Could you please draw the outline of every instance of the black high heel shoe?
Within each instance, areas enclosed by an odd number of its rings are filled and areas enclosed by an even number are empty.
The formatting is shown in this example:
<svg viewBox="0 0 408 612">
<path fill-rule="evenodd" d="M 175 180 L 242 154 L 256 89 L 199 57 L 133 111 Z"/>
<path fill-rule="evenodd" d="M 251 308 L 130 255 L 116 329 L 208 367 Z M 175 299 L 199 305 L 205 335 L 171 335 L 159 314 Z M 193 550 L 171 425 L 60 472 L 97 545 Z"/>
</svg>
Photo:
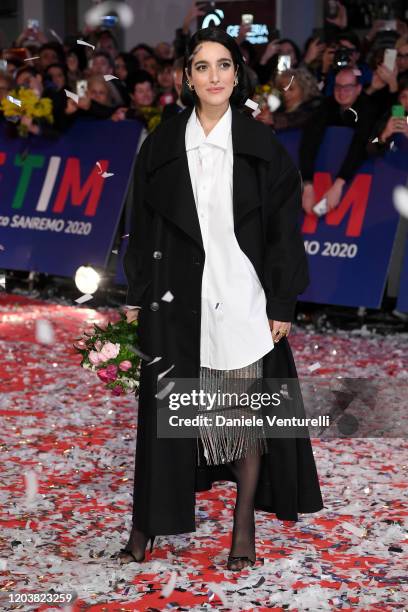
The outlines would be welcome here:
<svg viewBox="0 0 408 612">
<path fill-rule="evenodd" d="M 145 550 L 142 557 L 138 558 L 132 550 L 127 548 L 119 549 L 119 552 L 111 557 L 120 560 L 120 554 L 126 554 L 133 558 L 134 562 L 140 563 L 145 560 Z M 150 554 L 153 550 L 154 543 L 156 536 L 149 536 L 146 543 L 146 548 L 150 542 Z M 132 561 L 127 561 L 120 563 L 123 565 L 132 562 Z"/>
<path fill-rule="evenodd" d="M 231 571 L 241 571 L 245 569 L 247 567 L 252 567 L 255 565 L 256 561 L 256 556 L 254 560 L 247 556 L 233 556 L 229 555 L 227 562 L 227 569 Z M 245 561 L 246 563 L 247 564 L 242 567 L 231 567 L 231 563 L 232 564 L 237 561 Z"/>
</svg>

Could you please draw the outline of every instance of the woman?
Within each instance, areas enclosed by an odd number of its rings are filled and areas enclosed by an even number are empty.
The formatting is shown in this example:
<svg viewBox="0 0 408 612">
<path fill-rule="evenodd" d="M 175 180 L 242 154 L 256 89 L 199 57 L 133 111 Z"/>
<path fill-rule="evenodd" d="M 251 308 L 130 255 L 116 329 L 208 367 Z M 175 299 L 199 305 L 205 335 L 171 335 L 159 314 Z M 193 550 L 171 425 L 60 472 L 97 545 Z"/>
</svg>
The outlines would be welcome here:
<svg viewBox="0 0 408 612">
<path fill-rule="evenodd" d="M 303 127 L 311 118 L 321 105 L 322 97 L 320 93 L 315 79 L 306 68 L 290 69 L 277 75 L 275 79 L 275 86 L 282 93 L 283 103 L 283 107 L 273 113 L 272 114 L 267 105 L 256 118 L 269 126 L 273 126 L 275 131 L 279 131 L 287 129 L 294 129 Z"/>
<path fill-rule="evenodd" d="M 87 83 L 87 91 L 85 95 L 79 98 L 78 103 L 76 103 L 70 98 L 67 99 L 67 103 L 66 114 L 71 116 L 71 119 L 75 117 L 83 117 L 99 119 L 109 119 L 114 117 L 118 110 L 122 108 L 120 96 L 115 88 L 100 75 L 95 75 L 88 78 Z"/>
<path fill-rule="evenodd" d="M 157 436 L 156 400 L 158 375 L 171 368 L 173 378 L 200 379 L 201 389 L 219 379 L 224 385 L 230 373 L 255 379 L 297 377 L 287 337 L 293 317 L 297 296 L 308 284 L 307 261 L 297 222 L 302 207 L 299 173 L 269 129 L 238 111 L 247 98 L 245 66 L 236 42 L 219 27 L 200 29 L 190 40 L 185 62 L 182 99 L 188 108 L 161 125 L 144 140 L 135 169 L 135 196 L 129 244 L 124 263 L 129 286 L 127 304 L 141 308 L 138 329 L 141 350 L 152 358 L 151 363 L 143 362 L 141 372 L 132 529 L 126 548 L 118 553 L 122 563 L 144 560 L 147 542 L 156 536 L 195 531 L 194 508 L 196 491 L 209 490 L 215 480 L 237 481 L 237 499 L 228 569 L 240 570 L 255 563 L 255 508 L 274 513 L 281 519 L 298 520 L 297 512 L 316 512 L 323 507 L 310 439 L 269 439 L 259 451 L 240 456 L 231 451 L 232 462 L 217 464 L 207 460 L 208 446 L 200 439 L 170 439 Z M 136 308 L 127 312 L 128 322 L 139 317 Z M 168 290 L 175 298 L 169 303 L 160 299 Z"/>
</svg>

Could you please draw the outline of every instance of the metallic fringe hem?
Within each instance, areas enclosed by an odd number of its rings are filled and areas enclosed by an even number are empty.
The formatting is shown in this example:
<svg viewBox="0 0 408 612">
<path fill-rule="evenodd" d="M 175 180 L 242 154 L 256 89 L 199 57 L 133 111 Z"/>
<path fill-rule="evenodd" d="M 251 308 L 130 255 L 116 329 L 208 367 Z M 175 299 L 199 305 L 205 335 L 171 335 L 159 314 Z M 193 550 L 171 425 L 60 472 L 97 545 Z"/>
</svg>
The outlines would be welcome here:
<svg viewBox="0 0 408 612">
<path fill-rule="evenodd" d="M 199 426 L 200 437 L 203 447 L 204 456 L 208 465 L 221 465 L 242 458 L 248 454 L 262 454 L 268 451 L 265 438 L 261 435 L 258 427 L 243 425 L 218 425 L 212 424 Z M 260 360 L 243 368 L 232 370 L 215 370 L 204 367 L 200 367 L 200 389 L 209 394 L 226 393 L 235 393 L 239 394 L 257 391 L 253 382 L 259 380 L 259 391 L 262 391 L 262 366 L 263 362 L 262 357 Z M 221 415 L 228 419 L 240 417 L 250 418 L 258 413 L 249 407 L 236 406 L 225 408 L 215 403 L 211 409 L 207 406 L 199 408 L 215 420 L 215 415 Z M 198 453 L 198 462 L 200 465 L 200 453 Z"/>
</svg>

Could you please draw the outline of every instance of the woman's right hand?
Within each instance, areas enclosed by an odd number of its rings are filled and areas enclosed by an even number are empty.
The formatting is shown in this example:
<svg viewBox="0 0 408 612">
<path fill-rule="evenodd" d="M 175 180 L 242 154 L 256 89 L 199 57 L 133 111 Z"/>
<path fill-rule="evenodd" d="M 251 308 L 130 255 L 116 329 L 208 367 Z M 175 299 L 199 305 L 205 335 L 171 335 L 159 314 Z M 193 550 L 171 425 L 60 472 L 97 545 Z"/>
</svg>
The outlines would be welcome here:
<svg viewBox="0 0 408 612">
<path fill-rule="evenodd" d="M 271 41 L 270 41 L 264 51 L 261 57 L 260 62 L 261 65 L 265 65 L 269 60 L 270 58 L 279 53 L 280 47 L 280 39 L 275 39 Z"/>
<path fill-rule="evenodd" d="M 131 323 L 138 320 L 139 313 L 139 309 L 130 309 L 126 310 L 126 318 L 128 323 Z"/>
</svg>

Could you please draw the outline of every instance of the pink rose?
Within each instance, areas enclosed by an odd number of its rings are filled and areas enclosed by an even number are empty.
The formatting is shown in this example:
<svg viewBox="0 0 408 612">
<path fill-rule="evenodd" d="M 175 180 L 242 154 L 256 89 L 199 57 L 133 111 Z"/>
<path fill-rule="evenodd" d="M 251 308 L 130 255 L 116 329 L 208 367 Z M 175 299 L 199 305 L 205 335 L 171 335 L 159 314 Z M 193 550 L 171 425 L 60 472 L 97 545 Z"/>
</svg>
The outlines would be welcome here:
<svg viewBox="0 0 408 612">
<path fill-rule="evenodd" d="M 94 351 L 90 351 L 88 357 L 92 365 L 99 365 L 100 361 L 100 356 L 98 352 Z"/>
<path fill-rule="evenodd" d="M 79 340 L 74 346 L 77 348 L 81 349 L 85 349 L 86 347 L 86 345 L 84 341 L 83 340 Z"/>
<path fill-rule="evenodd" d="M 112 364 L 106 367 L 106 373 L 109 378 L 111 382 L 112 381 L 116 380 L 118 369 L 116 365 Z"/>
<path fill-rule="evenodd" d="M 98 351 L 100 351 L 102 347 L 102 342 L 99 340 L 98 339 L 95 343 L 95 349 Z"/>
<path fill-rule="evenodd" d="M 129 360 L 125 360 L 121 362 L 120 361 L 119 368 L 122 371 L 127 371 L 132 368 L 132 364 Z"/>
<path fill-rule="evenodd" d="M 105 361 L 116 358 L 119 353 L 120 349 L 120 344 L 118 343 L 112 344 L 114 343 L 109 342 L 105 343 L 100 352 L 100 356 L 101 360 Z"/>
<path fill-rule="evenodd" d="M 110 382 L 110 379 L 107 373 L 106 369 L 103 368 L 99 370 L 98 369 L 97 374 L 101 381 L 105 383 Z"/>
<path fill-rule="evenodd" d="M 113 387 L 112 391 L 115 396 L 118 396 L 124 394 L 124 392 L 121 386 L 117 385 L 114 386 L 116 387 Z"/>
</svg>

